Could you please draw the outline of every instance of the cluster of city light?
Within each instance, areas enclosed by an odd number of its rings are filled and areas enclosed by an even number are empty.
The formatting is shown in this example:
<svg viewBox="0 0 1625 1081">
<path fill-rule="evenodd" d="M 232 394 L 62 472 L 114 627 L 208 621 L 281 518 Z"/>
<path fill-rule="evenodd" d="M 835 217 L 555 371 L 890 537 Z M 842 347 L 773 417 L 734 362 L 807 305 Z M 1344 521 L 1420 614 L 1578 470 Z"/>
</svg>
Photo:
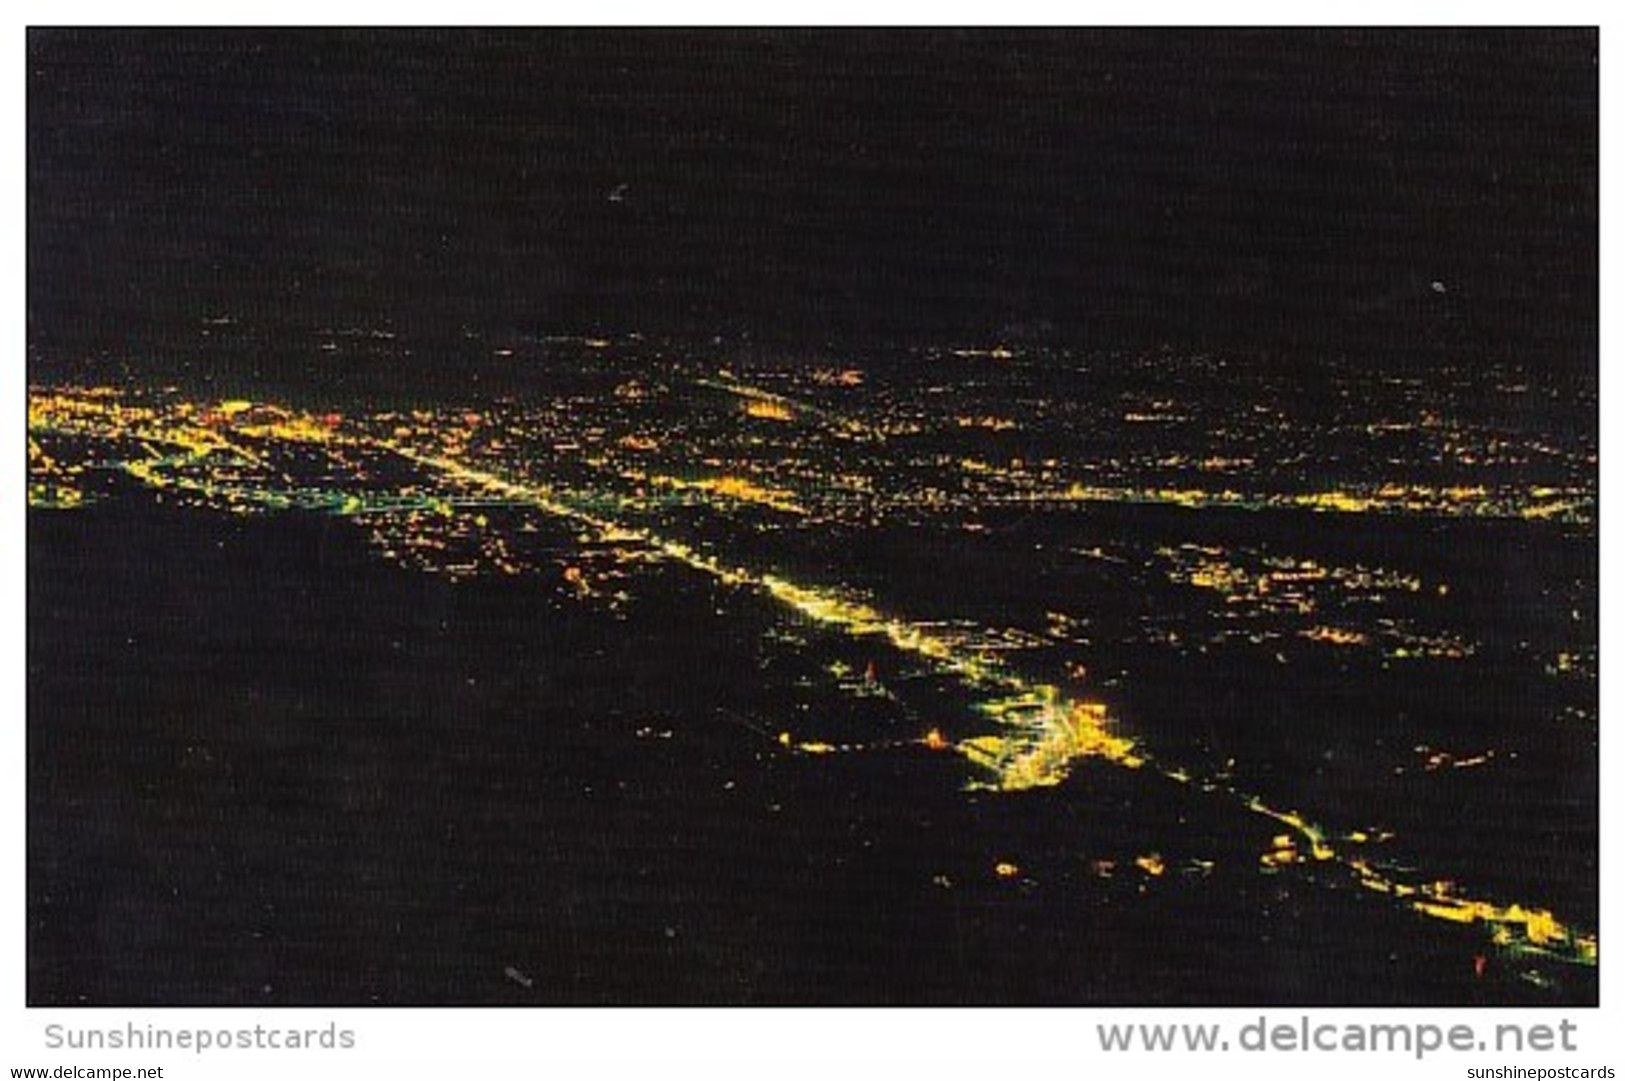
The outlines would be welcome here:
<svg viewBox="0 0 1625 1081">
<path fill-rule="evenodd" d="M 1379 647 L 1384 656 L 1397 659 L 1425 658 L 1462 659 L 1475 653 L 1475 645 L 1454 632 L 1419 630 L 1408 621 L 1368 615 L 1370 609 L 1380 607 L 1396 597 L 1445 597 L 1450 585 L 1440 580 L 1425 587 L 1420 577 L 1379 567 L 1327 564 L 1311 559 L 1190 543 L 1156 550 L 1162 571 L 1169 581 L 1211 592 L 1222 601 L 1224 617 L 1289 628 L 1300 639 L 1343 648 Z M 1326 620 L 1348 613 L 1358 605 L 1367 624 L 1362 630 Z"/>
<path fill-rule="evenodd" d="M 1064 488 L 1020 493 L 1017 499 L 1040 503 L 1114 503 L 1165 504 L 1192 509 L 1229 508 L 1248 510 L 1303 510 L 1323 513 L 1526 519 L 1589 524 L 1595 517 L 1595 494 L 1584 488 L 1534 485 L 1528 487 L 1446 486 L 1382 484 L 1316 491 L 1288 492 L 1248 491 L 1233 488 L 1177 487 L 1148 487 L 1075 483 Z"/>
<path fill-rule="evenodd" d="M 806 621 L 857 639 L 878 640 L 933 672 L 959 681 L 972 692 L 991 729 L 959 740 L 947 740 L 937 727 L 900 743 L 961 755 L 974 769 L 971 788 L 1010 793 L 1060 786 L 1086 760 L 1101 761 L 1226 796 L 1243 809 L 1283 826 L 1259 859 L 1268 872 L 1301 862 L 1338 867 L 1364 889 L 1394 897 L 1423 917 L 1484 926 L 1496 947 L 1586 964 L 1597 962 L 1597 936 L 1565 925 L 1543 907 L 1473 900 L 1446 883 L 1407 880 L 1375 869 L 1353 834 L 1341 842 L 1297 811 L 1283 811 L 1220 780 L 1202 780 L 1162 763 L 1119 728 L 1104 705 L 1028 679 L 988 651 L 970 649 L 937 627 L 888 614 L 866 597 L 754 569 L 648 527 L 629 525 L 598 508 L 615 500 L 588 501 L 545 482 L 507 475 L 466 461 L 466 439 L 441 437 L 427 446 L 417 436 L 434 416 L 388 427 L 231 400 L 203 408 L 189 403 L 129 404 L 117 393 L 92 388 L 30 394 L 30 499 L 37 506 L 67 506 L 84 500 L 55 493 L 81 490 L 82 464 L 56 461 L 41 440 L 62 432 L 117 441 L 131 453 L 104 463 L 158 491 L 175 488 L 226 507 L 321 510 L 373 525 L 393 515 L 421 539 L 420 522 L 455 519 L 484 530 L 489 521 L 475 508 L 493 505 L 534 509 L 559 520 L 593 543 L 612 544 L 686 567 L 733 589 L 764 596 Z M 1166 552 L 1188 583 L 1256 600 L 1275 588 L 1286 592 L 1301 613 L 1316 606 L 1308 587 L 1417 592 L 1417 579 L 1368 568 L 1339 569 L 1275 561 L 1258 572 L 1239 569 L 1210 551 L 1184 562 Z M 274 461 L 292 445 L 319 456 L 334 473 L 356 460 L 405 462 L 430 479 L 427 492 L 358 483 L 347 489 L 303 487 Z M 689 480 L 651 474 L 650 485 L 687 491 L 723 506 L 745 502 L 795 514 L 802 509 L 796 493 L 725 474 Z M 800 739 L 783 731 L 778 742 L 799 753 L 827 754 L 866 747 Z M 1309 637 L 1347 645 L 1363 644 L 1352 632 L 1317 623 L 1303 631 Z M 563 579 L 585 595 L 594 591 L 588 576 L 573 564 Z M 726 386 L 751 404 L 782 405 L 767 393 Z M 519 570 L 505 542 L 491 549 L 510 574 Z M 1484 493 L 1463 491 L 1449 497 L 1479 507 Z M 392 532 L 381 530 L 374 541 L 393 545 Z"/>
</svg>

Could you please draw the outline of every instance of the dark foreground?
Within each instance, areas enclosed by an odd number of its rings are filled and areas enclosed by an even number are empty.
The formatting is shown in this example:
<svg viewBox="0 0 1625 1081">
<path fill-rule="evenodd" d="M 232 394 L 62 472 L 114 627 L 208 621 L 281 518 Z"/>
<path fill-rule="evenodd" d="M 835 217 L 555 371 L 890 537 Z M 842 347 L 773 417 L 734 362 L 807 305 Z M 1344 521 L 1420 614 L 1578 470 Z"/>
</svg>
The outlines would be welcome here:
<svg viewBox="0 0 1625 1081">
<path fill-rule="evenodd" d="M 1595 1002 L 1596 969 L 1498 954 L 1479 928 L 1427 919 L 1316 865 L 1260 872 L 1272 827 L 1226 798 L 1090 760 L 1058 786 L 1017 793 L 965 792 L 965 763 L 913 747 L 829 757 L 790 753 L 773 738 L 787 701 L 761 644 L 779 614 L 714 582 L 672 570 L 658 575 L 630 620 L 579 606 L 536 581 L 450 581 L 378 562 L 339 520 L 312 516 L 240 519 L 128 498 L 73 513 L 29 513 L 29 999 L 32 1004 L 789 1003 L 1435 1004 Z M 1395 859 L 1509 898 L 1529 896 L 1595 928 L 1595 752 L 1517 728 L 1530 709 L 1493 686 L 1429 687 L 1434 713 L 1413 713 L 1417 694 L 1375 671 L 1287 681 L 1236 663 L 1141 650 L 1118 684 L 1146 741 L 1205 770 L 1258 761 L 1251 787 L 1351 829 L 1379 819 L 1397 834 Z M 1524 752 L 1512 784 L 1478 770 L 1394 772 L 1371 749 L 1439 744 L 1440 735 Z M 1518 535 L 1475 526 L 1476 547 L 1445 545 L 1456 560 L 1519 560 Z M 1089 527 L 1106 535 L 1126 524 L 1102 513 Z M 1564 557 L 1584 573 L 1589 549 L 1581 544 Z M 812 700 L 832 715 L 864 706 Z"/>
</svg>

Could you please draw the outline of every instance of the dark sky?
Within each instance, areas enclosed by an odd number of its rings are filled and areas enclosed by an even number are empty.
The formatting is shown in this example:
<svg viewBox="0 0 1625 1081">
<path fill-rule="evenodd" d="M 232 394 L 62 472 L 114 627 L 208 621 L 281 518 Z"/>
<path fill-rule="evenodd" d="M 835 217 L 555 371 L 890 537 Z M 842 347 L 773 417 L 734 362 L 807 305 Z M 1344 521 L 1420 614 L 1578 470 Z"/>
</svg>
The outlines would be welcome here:
<svg viewBox="0 0 1625 1081">
<path fill-rule="evenodd" d="M 1159 340 L 1195 347 L 1541 350 L 1555 362 L 1594 363 L 1597 296 L 1597 34 L 1591 30 L 522 31 L 33 31 L 29 32 L 29 307 L 36 340 L 72 340 L 221 314 L 301 324 L 383 321 L 426 332 L 463 324 L 537 331 L 593 329 L 851 342 L 870 335 L 941 339 L 1033 333 L 1104 347 Z"/>
</svg>

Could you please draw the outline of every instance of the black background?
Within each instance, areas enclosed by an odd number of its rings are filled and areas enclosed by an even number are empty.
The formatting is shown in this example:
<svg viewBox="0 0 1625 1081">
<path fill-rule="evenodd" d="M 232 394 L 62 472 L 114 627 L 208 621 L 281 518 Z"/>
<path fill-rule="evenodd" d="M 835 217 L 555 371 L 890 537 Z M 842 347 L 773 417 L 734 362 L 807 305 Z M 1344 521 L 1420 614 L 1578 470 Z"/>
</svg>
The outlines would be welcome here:
<svg viewBox="0 0 1625 1081">
<path fill-rule="evenodd" d="M 1076 345 L 1364 351 L 1411 361 L 1466 347 L 1584 368 L 1594 364 L 1597 293 L 1597 33 L 1593 30 L 879 30 L 34 30 L 29 33 L 29 313 L 35 342 L 104 343 L 221 314 L 275 321 L 377 321 L 428 335 L 456 326 L 742 335 L 817 343 L 875 338 L 1040 337 Z"/>
</svg>

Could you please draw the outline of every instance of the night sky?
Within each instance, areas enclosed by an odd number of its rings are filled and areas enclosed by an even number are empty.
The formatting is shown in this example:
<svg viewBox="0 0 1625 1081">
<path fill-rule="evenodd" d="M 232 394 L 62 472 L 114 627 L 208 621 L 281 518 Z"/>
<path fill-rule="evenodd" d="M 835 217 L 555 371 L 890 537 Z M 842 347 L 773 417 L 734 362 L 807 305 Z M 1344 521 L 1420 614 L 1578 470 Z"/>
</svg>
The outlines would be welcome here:
<svg viewBox="0 0 1625 1081">
<path fill-rule="evenodd" d="M 1141 345 L 1430 357 L 1465 349 L 1587 370 L 1597 358 L 1598 78 L 1595 30 L 983 30 L 65 31 L 29 31 L 29 316 L 35 344 L 104 348 L 223 315 L 287 327 L 379 323 L 429 336 L 466 326 L 534 333 L 604 331 L 850 344 L 870 340 L 1044 339 L 1097 349 Z"/>
</svg>

